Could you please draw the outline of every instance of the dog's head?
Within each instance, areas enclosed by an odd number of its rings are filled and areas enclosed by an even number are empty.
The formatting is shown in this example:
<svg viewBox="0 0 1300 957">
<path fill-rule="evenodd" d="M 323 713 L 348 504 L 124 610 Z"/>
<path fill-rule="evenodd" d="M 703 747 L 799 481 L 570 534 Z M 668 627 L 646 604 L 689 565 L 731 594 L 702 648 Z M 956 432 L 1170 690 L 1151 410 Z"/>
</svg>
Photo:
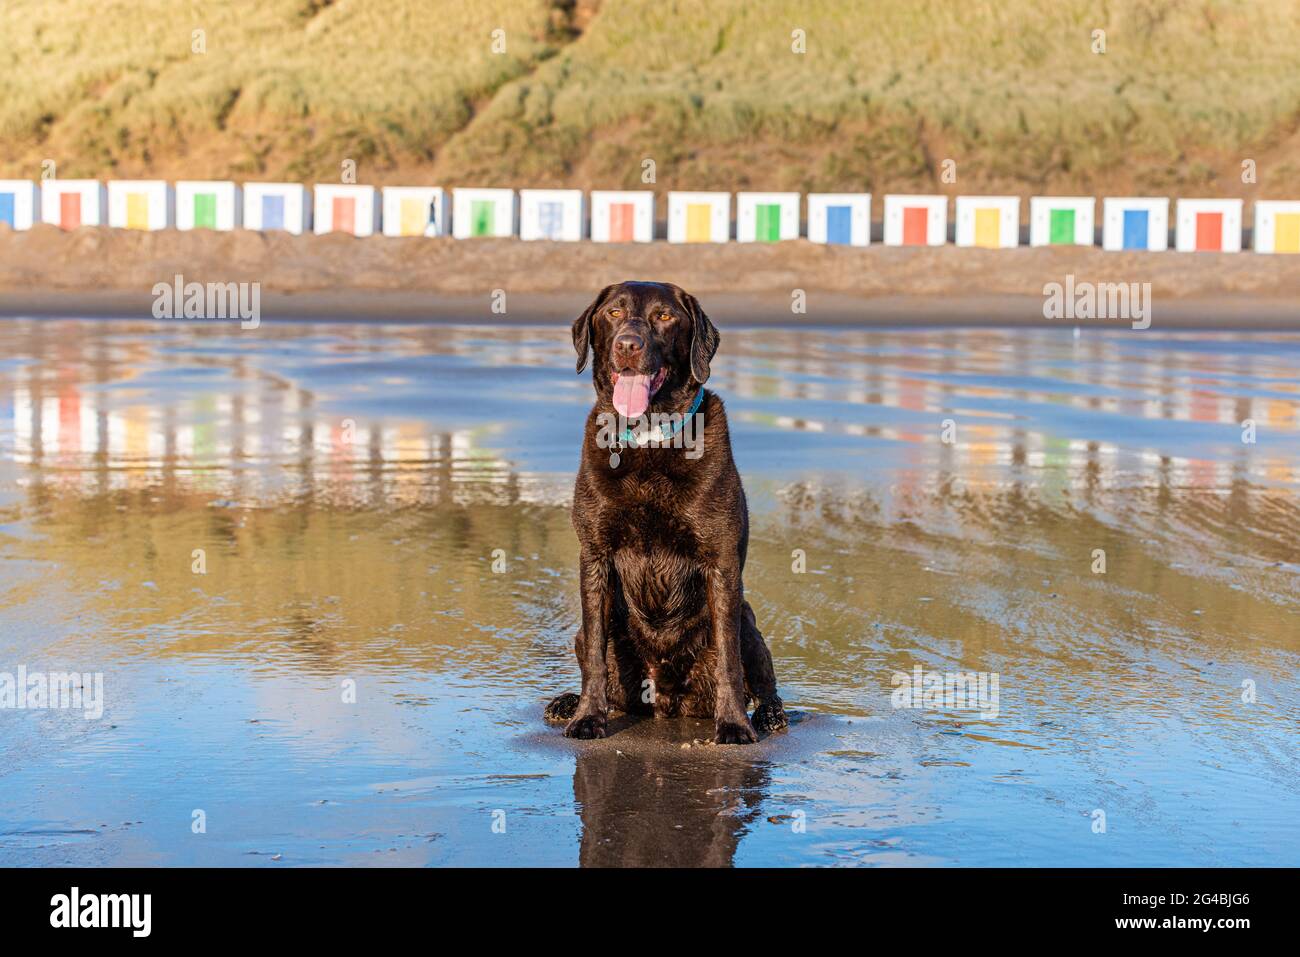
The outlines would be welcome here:
<svg viewBox="0 0 1300 957">
<path fill-rule="evenodd" d="M 626 418 L 636 418 L 653 406 L 668 410 L 681 410 L 710 376 L 710 362 L 719 345 L 720 335 L 693 295 L 670 283 L 631 281 L 605 287 L 571 327 L 579 372 L 585 368 L 589 353 L 593 354 L 593 381 L 598 397 Z"/>
</svg>

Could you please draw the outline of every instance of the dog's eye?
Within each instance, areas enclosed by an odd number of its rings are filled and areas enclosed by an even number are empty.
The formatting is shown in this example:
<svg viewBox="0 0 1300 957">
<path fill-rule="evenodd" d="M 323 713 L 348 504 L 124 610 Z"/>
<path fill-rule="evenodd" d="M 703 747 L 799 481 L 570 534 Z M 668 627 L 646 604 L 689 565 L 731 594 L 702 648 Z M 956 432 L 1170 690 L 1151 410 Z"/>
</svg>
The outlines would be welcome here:
<svg viewBox="0 0 1300 957">
<path fill-rule="evenodd" d="M 624 314 L 622 309 L 618 308 L 611 308 L 608 312 L 609 316 L 614 319 L 621 319 Z"/>
<path fill-rule="evenodd" d="M 670 311 L 661 311 L 656 317 L 657 320 L 661 322 L 671 322 L 675 317 Z"/>
</svg>

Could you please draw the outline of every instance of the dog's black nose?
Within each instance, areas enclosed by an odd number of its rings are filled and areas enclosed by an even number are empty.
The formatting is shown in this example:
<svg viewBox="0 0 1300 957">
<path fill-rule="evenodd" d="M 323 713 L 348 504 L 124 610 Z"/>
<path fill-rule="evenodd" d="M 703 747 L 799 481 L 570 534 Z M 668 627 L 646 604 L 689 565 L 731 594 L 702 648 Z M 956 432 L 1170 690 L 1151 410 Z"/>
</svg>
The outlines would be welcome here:
<svg viewBox="0 0 1300 957">
<path fill-rule="evenodd" d="M 615 350 L 618 355 L 626 357 L 634 356 L 644 350 L 644 341 L 642 337 L 633 332 L 624 332 L 617 335 L 614 344 Z"/>
</svg>

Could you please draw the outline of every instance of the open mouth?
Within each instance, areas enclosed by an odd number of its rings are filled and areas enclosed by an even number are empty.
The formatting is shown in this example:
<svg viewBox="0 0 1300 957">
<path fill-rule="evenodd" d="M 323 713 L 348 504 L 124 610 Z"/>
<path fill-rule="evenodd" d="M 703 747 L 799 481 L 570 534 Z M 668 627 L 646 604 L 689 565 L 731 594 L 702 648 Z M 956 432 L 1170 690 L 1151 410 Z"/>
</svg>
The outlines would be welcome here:
<svg viewBox="0 0 1300 957">
<path fill-rule="evenodd" d="M 635 418 L 641 416 L 648 407 L 650 400 L 662 385 L 667 375 L 667 367 L 662 367 L 653 376 L 630 372 L 613 372 L 613 404 L 618 413 L 625 418 Z"/>
</svg>

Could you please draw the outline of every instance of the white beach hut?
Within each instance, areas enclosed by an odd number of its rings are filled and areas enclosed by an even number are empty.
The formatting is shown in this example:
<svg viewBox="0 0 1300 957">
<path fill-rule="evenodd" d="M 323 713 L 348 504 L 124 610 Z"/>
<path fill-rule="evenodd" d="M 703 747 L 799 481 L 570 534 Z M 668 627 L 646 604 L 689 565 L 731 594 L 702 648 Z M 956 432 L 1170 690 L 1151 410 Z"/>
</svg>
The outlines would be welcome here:
<svg viewBox="0 0 1300 957">
<path fill-rule="evenodd" d="M 41 218 L 43 222 L 57 225 L 66 230 L 71 230 L 83 225 L 92 226 L 103 225 L 107 211 L 107 194 L 103 185 L 95 180 L 64 180 L 52 179 L 43 181 L 41 185 Z"/>
<path fill-rule="evenodd" d="M 724 243 L 728 241 L 730 233 L 730 217 L 731 195 L 725 192 L 670 191 L 668 195 L 668 241 L 674 243 L 686 243 L 701 242 Z"/>
<path fill-rule="evenodd" d="M 245 183 L 243 187 L 243 214 L 244 228 L 263 231 L 282 230 L 294 234 L 301 234 L 310 228 L 311 209 L 309 193 L 305 186 L 295 183 Z"/>
<path fill-rule="evenodd" d="M 317 184 L 314 188 L 314 232 L 318 234 L 341 232 L 360 237 L 374 235 L 379 229 L 379 209 L 377 191 L 374 186 L 351 184 Z"/>
<path fill-rule="evenodd" d="M 815 193 L 807 195 L 807 236 L 810 241 L 819 243 L 866 246 L 870 243 L 871 193 Z"/>
<path fill-rule="evenodd" d="M 239 227 L 242 218 L 241 191 L 238 185 L 231 181 L 178 181 L 175 185 L 175 222 L 177 230 L 210 229 L 221 231 L 229 231 Z"/>
<path fill-rule="evenodd" d="M 1019 245 L 1019 216 L 1020 198 L 1015 196 L 967 196 L 957 196 L 955 203 L 956 226 L 955 233 L 956 244 L 963 247 L 1012 248 Z"/>
<path fill-rule="evenodd" d="M 913 195 L 887 194 L 884 199 L 884 243 L 891 246 L 944 245 L 947 240 L 947 218 L 948 198 L 943 195 Z"/>
<path fill-rule="evenodd" d="M 481 237 L 509 237 L 515 234 L 516 197 L 512 189 L 455 188 L 453 192 L 453 235 L 458 239 Z"/>
<path fill-rule="evenodd" d="M 1256 201 L 1255 206 L 1253 234 L 1255 251 L 1261 253 L 1277 253 L 1300 254 L 1300 201 Z"/>
<path fill-rule="evenodd" d="M 36 183 L 28 180 L 0 180 L 0 222 L 15 230 L 28 230 L 40 219 L 40 190 Z"/>
<path fill-rule="evenodd" d="M 172 210 L 173 192 L 170 183 L 160 180 L 121 180 L 107 182 L 108 211 L 108 226 L 119 228 L 155 231 L 169 228 L 172 224 Z"/>
<path fill-rule="evenodd" d="M 520 212 L 519 236 L 524 240 L 580 241 L 583 237 L 585 218 L 585 200 L 581 190 L 571 189 L 524 189 L 519 192 Z"/>
<path fill-rule="evenodd" d="M 382 225 L 384 236 L 446 236 L 447 214 L 445 189 L 436 187 L 382 187 Z"/>
<path fill-rule="evenodd" d="M 736 194 L 737 210 L 736 234 L 738 242 L 772 242 L 797 239 L 800 234 L 800 194 L 793 192 L 770 193 L 764 192 L 741 192 Z"/>
<path fill-rule="evenodd" d="M 1204 251 L 1221 252 L 1240 252 L 1242 244 L 1243 204 L 1242 199 L 1179 199 L 1176 208 L 1176 250 L 1182 252 Z"/>
<path fill-rule="evenodd" d="M 1065 245 L 1093 245 L 1095 241 L 1095 218 L 1096 200 L 1092 197 L 1072 197 L 1040 196 L 1030 198 L 1030 246 Z"/>
<path fill-rule="evenodd" d="M 654 237 L 655 194 L 652 190 L 638 191 L 592 191 L 590 195 L 591 208 L 590 237 L 593 242 L 651 242 Z"/>
<path fill-rule="evenodd" d="M 1168 247 L 1168 214 L 1169 200 L 1165 198 L 1137 197 L 1108 197 L 1103 200 L 1103 248 L 1110 251 L 1136 250 L 1165 251 Z"/>
</svg>

